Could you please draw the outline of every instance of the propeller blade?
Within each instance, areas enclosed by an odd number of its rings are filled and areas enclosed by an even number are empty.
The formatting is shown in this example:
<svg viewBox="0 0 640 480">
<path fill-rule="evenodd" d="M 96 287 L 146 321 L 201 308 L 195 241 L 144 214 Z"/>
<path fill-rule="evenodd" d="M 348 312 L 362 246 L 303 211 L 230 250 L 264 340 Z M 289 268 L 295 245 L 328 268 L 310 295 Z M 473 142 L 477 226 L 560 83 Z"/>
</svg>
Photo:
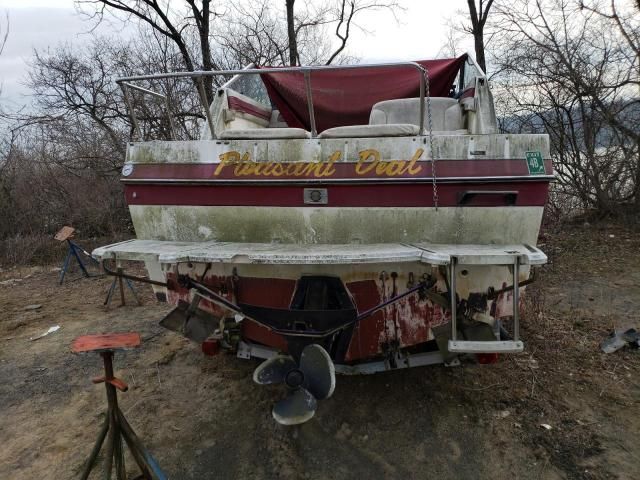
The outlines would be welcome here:
<svg viewBox="0 0 640 480">
<path fill-rule="evenodd" d="M 304 385 L 316 399 L 320 400 L 328 398 L 331 396 L 335 388 L 335 368 L 332 360 L 327 351 L 321 346 L 317 344 L 312 344 L 305 347 L 301 353 L 299 369 L 304 373 Z"/>
<path fill-rule="evenodd" d="M 314 416 L 317 406 L 317 401 L 310 392 L 303 388 L 291 391 L 289 395 L 275 404 L 272 411 L 272 415 L 277 422 L 282 425 L 296 425 L 304 423 L 309 420 Z"/>
<path fill-rule="evenodd" d="M 253 375 L 253 379 L 255 383 L 263 385 L 275 384 L 284 382 L 287 373 L 297 368 L 295 361 L 290 356 L 280 355 L 276 355 L 260 364 L 254 371 Z"/>
</svg>

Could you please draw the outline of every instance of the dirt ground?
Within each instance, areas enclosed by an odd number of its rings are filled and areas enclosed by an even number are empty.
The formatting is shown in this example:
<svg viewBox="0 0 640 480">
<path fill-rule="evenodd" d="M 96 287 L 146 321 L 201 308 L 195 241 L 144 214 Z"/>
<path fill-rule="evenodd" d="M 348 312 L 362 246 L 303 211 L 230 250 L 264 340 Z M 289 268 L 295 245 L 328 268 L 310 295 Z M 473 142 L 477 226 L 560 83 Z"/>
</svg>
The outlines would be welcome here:
<svg viewBox="0 0 640 480">
<path fill-rule="evenodd" d="M 397 479 L 449 478 L 454 479 L 628 479 L 640 477 L 640 351 L 627 349 L 605 356 L 597 346 L 615 324 L 640 326 L 640 236 L 622 227 L 580 225 L 544 235 L 542 243 L 552 262 L 540 270 L 537 283 L 527 291 L 527 314 L 523 325 L 526 353 L 504 357 L 495 365 L 464 364 L 455 368 L 436 366 L 357 377 L 339 377 L 334 397 L 322 402 L 315 418 L 301 427 L 281 428 L 271 419 L 270 406 L 283 394 L 279 388 L 258 387 L 250 376 L 257 363 L 228 356 L 205 357 L 197 346 L 157 325 L 168 306 L 156 303 L 147 288 L 139 287 L 145 306 L 102 307 L 110 278 L 72 280 L 58 287 L 56 272 L 50 267 L 0 271 L 0 420 L 0 479 L 76 479 L 96 436 L 104 408 L 104 386 L 91 384 L 90 377 L 100 374 L 100 357 L 72 355 L 68 346 L 78 334 L 139 330 L 143 337 L 142 348 L 116 356 L 117 375 L 131 385 L 119 400 L 128 420 L 172 479 Z M 36 341 L 29 340 L 56 324 L 60 330 Z M 42 307 L 27 311 L 24 306 L 37 304 Z"/>
</svg>

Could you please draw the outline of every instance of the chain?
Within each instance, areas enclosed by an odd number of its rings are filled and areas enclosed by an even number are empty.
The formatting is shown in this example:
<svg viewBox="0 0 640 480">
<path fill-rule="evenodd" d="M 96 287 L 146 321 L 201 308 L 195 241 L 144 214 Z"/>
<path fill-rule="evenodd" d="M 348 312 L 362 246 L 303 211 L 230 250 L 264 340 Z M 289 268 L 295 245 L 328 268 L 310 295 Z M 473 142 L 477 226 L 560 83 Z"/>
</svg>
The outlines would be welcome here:
<svg viewBox="0 0 640 480">
<path fill-rule="evenodd" d="M 430 97 L 430 84 L 428 70 L 425 66 L 425 80 L 427 106 L 429 138 L 430 148 L 430 154 L 432 162 L 432 174 L 433 196 L 433 201 L 436 211 L 438 210 L 438 195 L 436 179 L 436 157 L 434 152 L 432 124 L 432 113 Z"/>
</svg>

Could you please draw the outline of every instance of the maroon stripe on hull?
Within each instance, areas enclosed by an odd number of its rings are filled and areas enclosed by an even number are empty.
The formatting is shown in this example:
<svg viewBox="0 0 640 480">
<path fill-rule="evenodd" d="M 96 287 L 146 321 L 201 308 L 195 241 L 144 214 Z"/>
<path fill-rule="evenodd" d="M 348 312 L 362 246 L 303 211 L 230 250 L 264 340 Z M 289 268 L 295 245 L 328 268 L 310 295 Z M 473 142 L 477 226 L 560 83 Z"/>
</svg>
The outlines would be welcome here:
<svg viewBox="0 0 640 480">
<path fill-rule="evenodd" d="M 125 185 L 126 200 L 129 205 L 223 206 L 322 207 L 433 207 L 433 186 L 429 183 L 381 184 L 374 185 L 358 184 L 353 185 L 319 184 L 312 188 L 327 188 L 328 204 L 304 204 L 304 187 L 297 185 L 243 185 L 151 184 Z M 459 206 L 461 199 L 467 192 L 465 206 L 544 206 L 548 193 L 548 181 L 532 182 L 534 181 L 484 183 L 469 181 L 456 183 L 443 183 L 438 185 L 439 206 Z M 468 192 L 496 192 L 476 195 Z M 508 195 L 503 192 L 517 192 L 517 195 Z"/>
<path fill-rule="evenodd" d="M 369 179 L 410 178 L 423 179 L 432 177 L 432 163 L 428 161 L 417 161 L 412 169 L 408 168 L 409 160 L 404 171 L 396 174 L 388 175 L 386 171 L 378 172 L 368 164 L 362 164 L 358 171 L 356 162 L 336 162 L 331 165 L 331 175 L 327 170 L 327 162 L 322 163 L 323 169 L 311 169 L 294 174 L 296 163 L 274 162 L 282 167 L 265 169 L 260 175 L 243 173 L 241 168 L 230 165 L 222 166 L 218 163 L 188 164 L 136 164 L 130 176 L 126 177 L 126 182 L 152 180 L 194 180 L 198 181 L 209 180 L 296 180 L 321 179 L 325 180 L 336 179 Z M 437 160 L 437 177 L 463 177 L 530 176 L 525 159 L 473 159 L 471 160 Z M 550 176 L 553 172 L 551 160 L 545 160 L 546 173 Z"/>
</svg>

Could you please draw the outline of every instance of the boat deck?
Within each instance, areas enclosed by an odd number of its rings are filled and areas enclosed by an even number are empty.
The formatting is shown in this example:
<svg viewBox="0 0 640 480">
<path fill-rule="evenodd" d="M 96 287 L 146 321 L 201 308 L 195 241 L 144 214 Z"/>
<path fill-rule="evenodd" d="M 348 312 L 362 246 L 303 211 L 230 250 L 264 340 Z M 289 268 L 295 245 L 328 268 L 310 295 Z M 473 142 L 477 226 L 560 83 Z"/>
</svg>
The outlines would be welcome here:
<svg viewBox="0 0 640 480">
<path fill-rule="evenodd" d="M 457 264 L 474 265 L 502 265 L 513 264 L 517 257 L 521 265 L 538 265 L 546 263 L 548 257 L 536 247 L 527 244 L 511 245 L 478 245 L 468 244 L 460 245 L 423 243 L 407 244 L 396 243 L 374 244 L 290 244 L 268 243 L 200 242 L 184 242 L 145 240 L 130 240 L 94 249 L 92 256 L 99 260 L 144 261 L 154 261 L 164 264 L 173 264 L 189 262 L 197 263 L 282 264 L 312 265 L 317 264 L 352 264 L 417 262 L 435 265 L 448 265 L 454 257 Z"/>
</svg>

